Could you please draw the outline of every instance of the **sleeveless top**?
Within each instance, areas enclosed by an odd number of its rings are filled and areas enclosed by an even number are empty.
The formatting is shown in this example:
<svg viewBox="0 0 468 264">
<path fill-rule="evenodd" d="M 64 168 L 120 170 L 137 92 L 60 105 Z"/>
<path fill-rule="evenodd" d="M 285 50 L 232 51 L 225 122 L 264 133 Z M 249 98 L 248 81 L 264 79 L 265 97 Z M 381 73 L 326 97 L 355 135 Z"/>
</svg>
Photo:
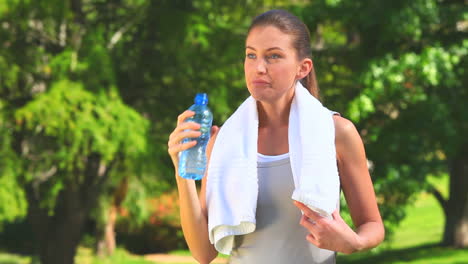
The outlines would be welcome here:
<svg viewBox="0 0 468 264">
<path fill-rule="evenodd" d="M 256 229 L 254 232 L 240 236 L 235 236 L 234 241 L 234 247 L 228 262 L 230 264 L 336 264 L 336 252 L 319 248 L 307 241 L 306 237 L 310 232 L 300 224 L 301 212 L 293 203 L 291 196 L 295 187 L 294 186 L 293 178 L 289 155 L 285 154 L 277 156 L 267 156 L 259 154 L 259 161 L 257 162 L 258 178 L 258 184 L 259 188 L 256 213 Z M 338 114 L 333 111 L 332 114 Z"/>
</svg>

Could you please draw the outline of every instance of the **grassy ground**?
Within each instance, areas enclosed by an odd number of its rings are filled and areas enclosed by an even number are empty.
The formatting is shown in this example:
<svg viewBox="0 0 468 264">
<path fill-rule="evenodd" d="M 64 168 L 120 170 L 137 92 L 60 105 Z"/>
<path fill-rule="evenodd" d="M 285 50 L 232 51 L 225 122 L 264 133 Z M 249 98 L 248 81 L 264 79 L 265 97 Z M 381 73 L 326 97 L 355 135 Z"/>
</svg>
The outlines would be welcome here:
<svg viewBox="0 0 468 264">
<path fill-rule="evenodd" d="M 87 248 L 79 248 L 78 253 L 75 259 L 75 264 L 154 264 L 154 262 L 148 261 L 143 258 L 139 256 L 135 256 L 130 254 L 126 251 L 122 249 L 117 249 L 111 257 L 107 258 L 101 258 L 93 255 L 92 250 Z M 10 254 L 4 253 L 0 253 L 0 264 L 28 264 L 32 263 L 31 258 Z"/>
<path fill-rule="evenodd" d="M 0 264 L 29 264 L 30 262 L 30 258 L 28 257 L 23 257 L 15 255 L 4 253 L 0 253 Z"/>
<path fill-rule="evenodd" d="M 443 212 L 435 198 L 431 194 L 421 193 L 415 203 L 407 207 L 407 216 L 396 231 L 393 241 L 383 243 L 381 246 L 369 252 L 355 254 L 346 256 L 339 254 L 338 263 L 367 263 L 398 264 L 402 263 L 421 264 L 468 264 L 468 250 L 451 249 L 438 246 L 443 234 L 444 219 Z M 448 192 L 446 187 L 449 179 L 445 178 L 443 179 L 430 179 L 438 187 L 445 196 Z"/>
</svg>

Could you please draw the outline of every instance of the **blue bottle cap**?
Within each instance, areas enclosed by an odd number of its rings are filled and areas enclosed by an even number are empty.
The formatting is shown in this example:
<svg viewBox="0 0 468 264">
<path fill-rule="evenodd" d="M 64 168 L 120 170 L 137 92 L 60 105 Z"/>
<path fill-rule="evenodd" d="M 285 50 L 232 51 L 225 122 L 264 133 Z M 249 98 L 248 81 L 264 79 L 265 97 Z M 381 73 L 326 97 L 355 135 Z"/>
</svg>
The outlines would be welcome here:
<svg viewBox="0 0 468 264">
<path fill-rule="evenodd" d="M 197 93 L 194 100 L 195 104 L 200 105 L 207 105 L 208 103 L 208 95 L 205 93 Z"/>
</svg>

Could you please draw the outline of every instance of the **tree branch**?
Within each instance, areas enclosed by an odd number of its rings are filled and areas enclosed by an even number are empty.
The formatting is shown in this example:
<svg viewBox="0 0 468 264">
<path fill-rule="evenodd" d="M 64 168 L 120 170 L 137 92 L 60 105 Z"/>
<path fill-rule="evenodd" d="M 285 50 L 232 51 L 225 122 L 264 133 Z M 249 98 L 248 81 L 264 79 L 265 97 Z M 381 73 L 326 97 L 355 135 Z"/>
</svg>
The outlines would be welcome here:
<svg viewBox="0 0 468 264">
<path fill-rule="evenodd" d="M 36 180 L 35 184 L 39 184 L 46 181 L 51 177 L 57 172 L 57 166 L 53 165 L 49 170 L 37 173 L 35 178 Z"/>
<path fill-rule="evenodd" d="M 434 196 L 437 200 L 443 209 L 445 215 L 447 215 L 448 211 L 448 201 L 444 198 L 443 197 L 442 193 L 435 187 L 432 185 L 431 184 L 429 191 L 430 193 L 434 195 Z"/>
<path fill-rule="evenodd" d="M 124 33 L 126 33 L 137 21 L 143 17 L 145 11 L 147 10 L 145 6 L 136 11 L 132 16 L 135 19 L 131 19 L 124 25 L 114 33 L 110 39 L 108 44 L 107 47 L 109 50 L 112 50 L 116 44 L 120 41 Z"/>
<path fill-rule="evenodd" d="M 112 50 L 115 45 L 120 40 L 123 35 L 134 23 L 134 21 L 129 21 L 131 22 L 127 23 L 117 31 L 113 34 L 107 46 L 108 50 Z"/>
</svg>

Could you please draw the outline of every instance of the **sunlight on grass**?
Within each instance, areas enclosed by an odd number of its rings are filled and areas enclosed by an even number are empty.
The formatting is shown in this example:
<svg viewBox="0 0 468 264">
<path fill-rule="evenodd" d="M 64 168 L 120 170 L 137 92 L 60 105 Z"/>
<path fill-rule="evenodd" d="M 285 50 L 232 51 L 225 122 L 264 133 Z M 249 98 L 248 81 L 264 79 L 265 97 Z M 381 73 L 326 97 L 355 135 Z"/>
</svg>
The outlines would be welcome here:
<svg viewBox="0 0 468 264">
<path fill-rule="evenodd" d="M 169 254 L 179 256 L 191 256 L 191 255 L 190 251 L 186 250 L 176 250 L 169 252 Z"/>
<path fill-rule="evenodd" d="M 391 248 L 397 249 L 416 246 L 429 243 L 439 243 L 443 234 L 444 220 L 443 210 L 433 196 L 425 193 L 423 193 L 413 205 L 407 207 L 407 216 L 403 221 L 396 231 L 393 241 L 389 243 Z"/>
<path fill-rule="evenodd" d="M 191 255 L 190 251 L 186 250 L 176 250 L 169 252 L 170 255 L 183 256 L 191 256 Z M 220 258 L 229 258 L 229 255 L 227 255 L 219 253 L 218 256 Z"/>
<path fill-rule="evenodd" d="M 139 256 L 132 255 L 125 250 L 126 249 L 117 248 L 112 256 L 108 257 L 101 257 L 93 255 L 93 250 L 86 248 L 81 247 L 78 249 L 78 253 L 74 261 L 78 264 L 154 264 L 154 262 L 148 261 Z"/>
<path fill-rule="evenodd" d="M 432 244 L 439 243 L 443 235 L 444 222 L 445 220 L 443 210 L 438 202 L 431 193 L 420 193 L 415 203 L 407 206 L 406 208 L 407 216 L 396 230 L 394 239 L 387 245 L 392 249 L 398 249 L 418 246 L 424 244 Z M 435 186 L 446 196 L 448 192 L 448 176 L 436 178 L 434 177 L 429 177 L 429 181 Z"/>
<path fill-rule="evenodd" d="M 29 264 L 30 262 L 30 258 L 12 254 L 4 253 L 0 253 L 0 264 Z"/>
</svg>

